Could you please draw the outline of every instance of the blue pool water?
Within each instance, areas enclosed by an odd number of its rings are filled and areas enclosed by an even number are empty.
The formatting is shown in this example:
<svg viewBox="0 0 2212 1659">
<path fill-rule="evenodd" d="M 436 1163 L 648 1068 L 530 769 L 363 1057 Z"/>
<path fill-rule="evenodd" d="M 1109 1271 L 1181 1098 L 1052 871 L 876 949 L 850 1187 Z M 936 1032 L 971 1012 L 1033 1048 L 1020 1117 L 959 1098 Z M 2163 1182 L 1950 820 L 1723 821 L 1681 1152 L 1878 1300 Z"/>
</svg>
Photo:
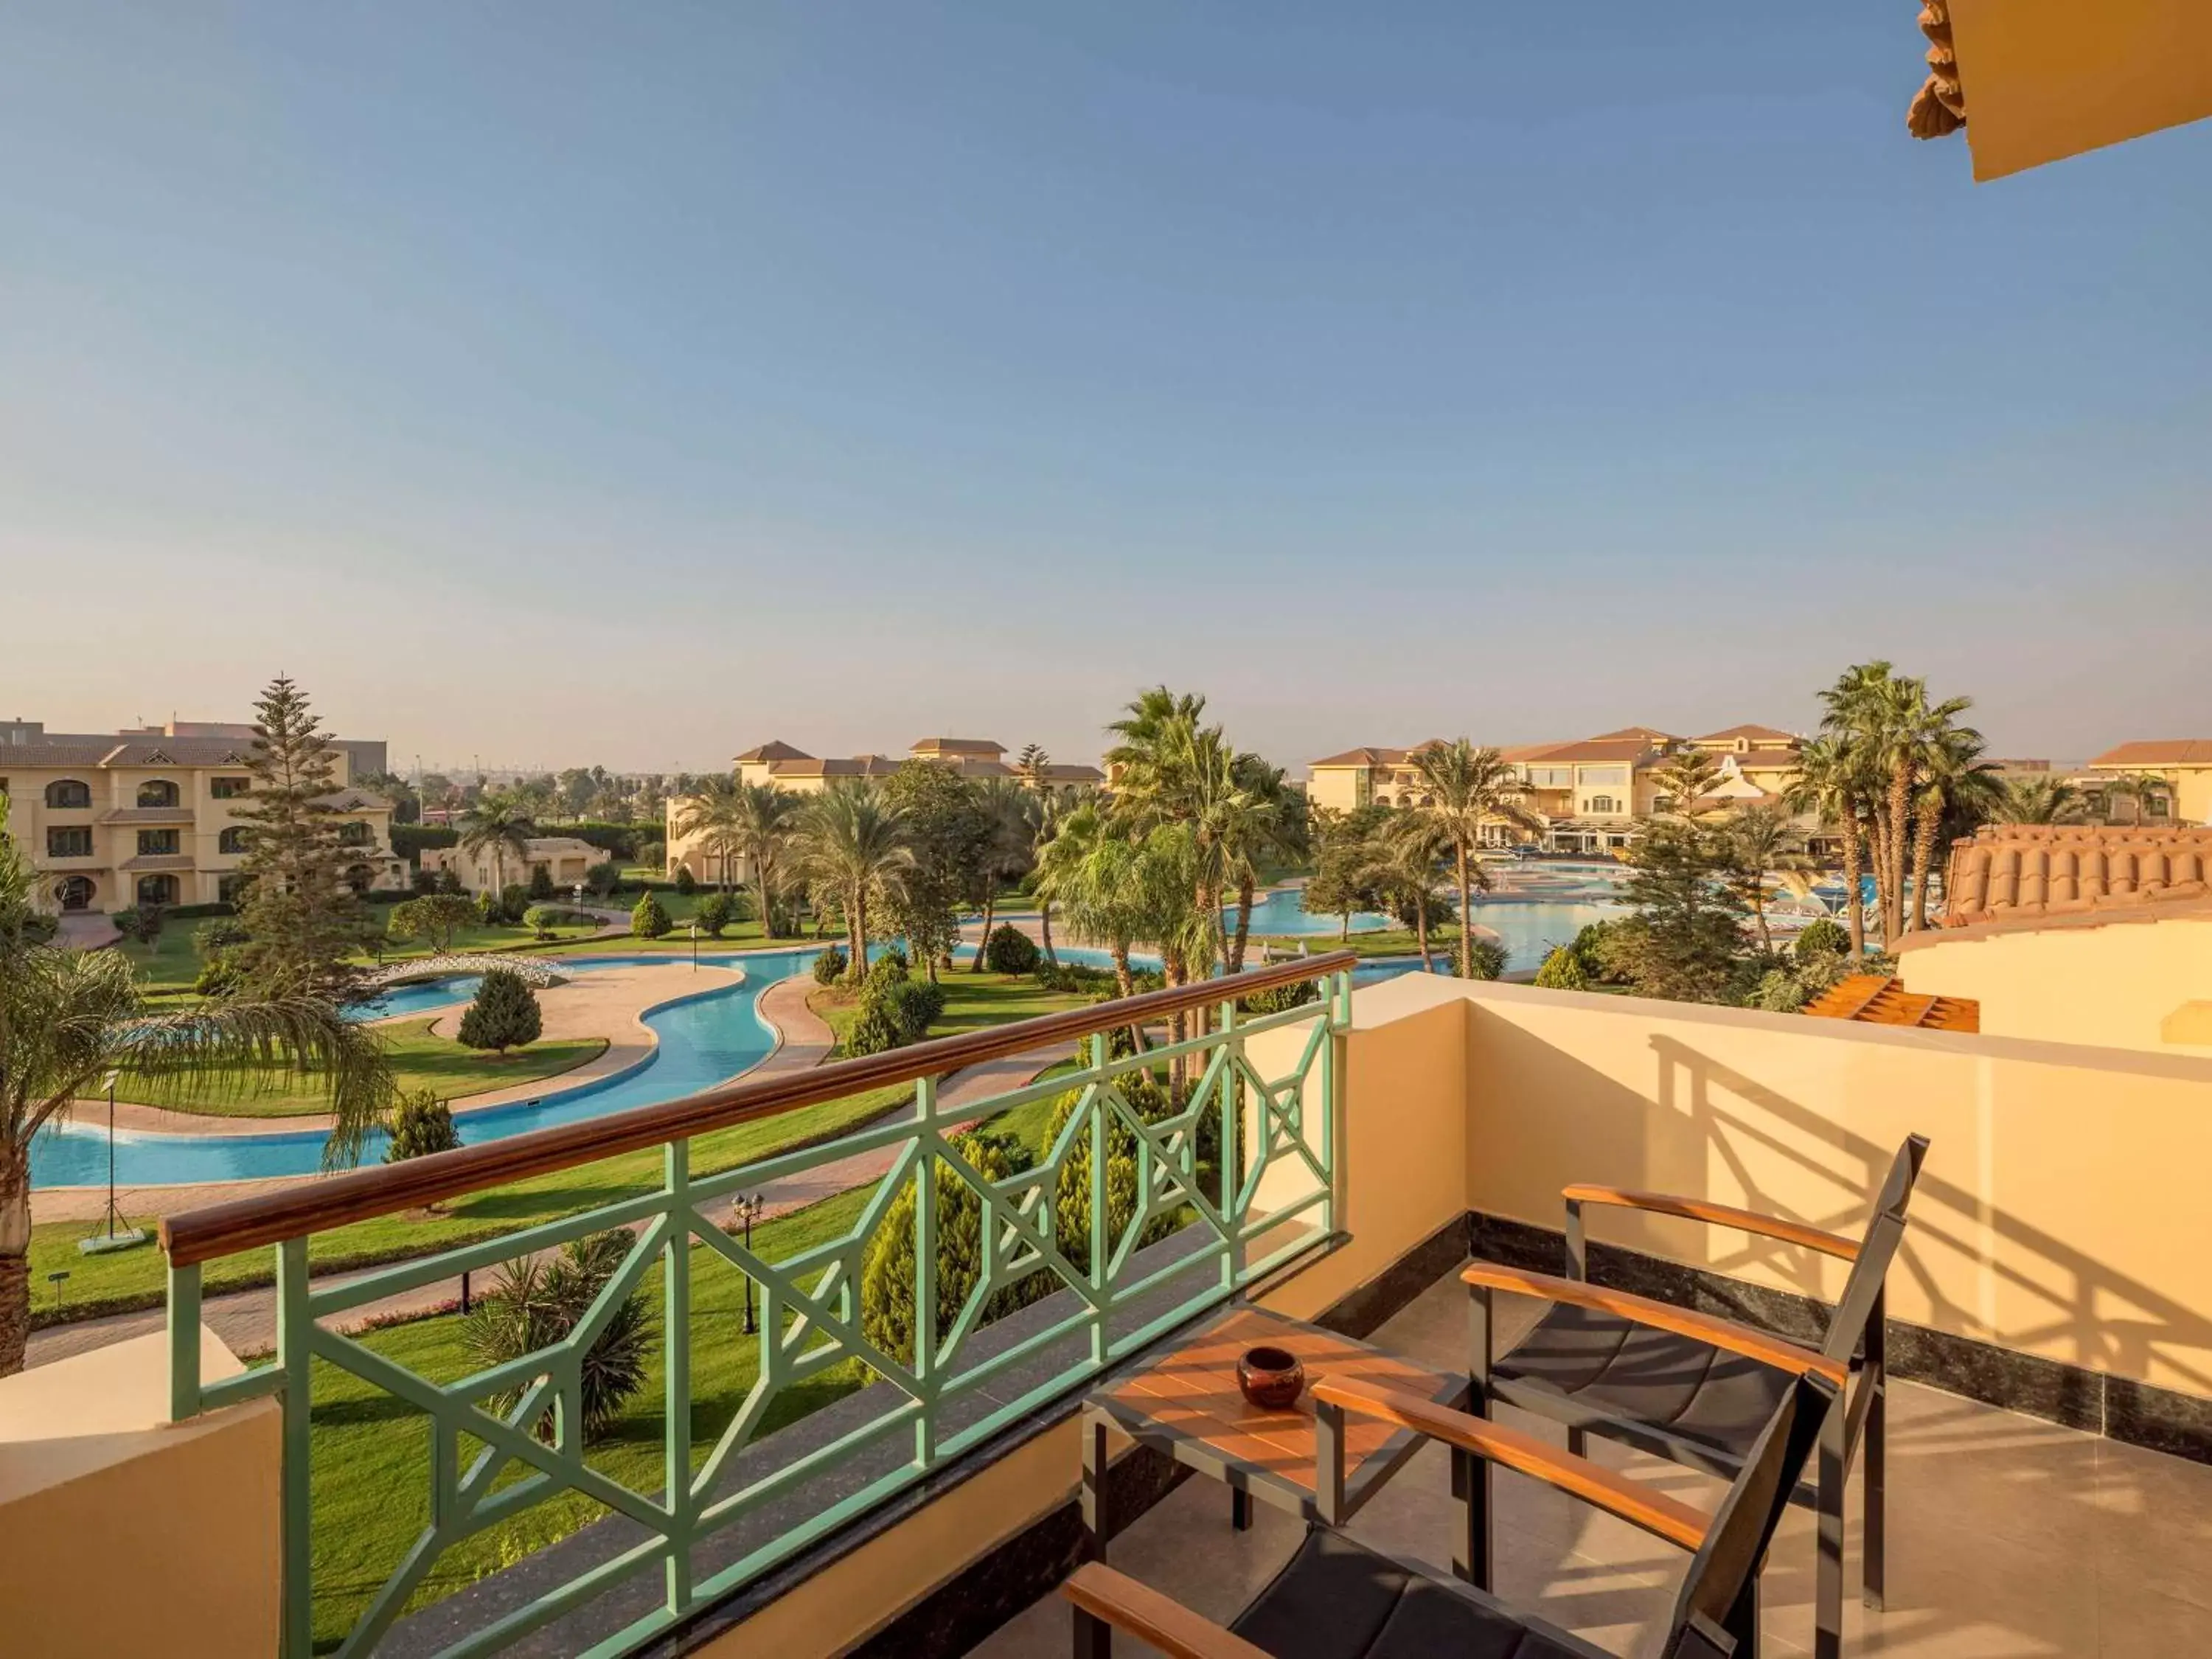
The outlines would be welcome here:
<svg viewBox="0 0 2212 1659">
<path fill-rule="evenodd" d="M 1341 923 L 1335 915 L 1314 915 L 1303 909 L 1301 891 L 1293 888 L 1274 889 L 1255 897 L 1249 927 L 1254 935 L 1335 935 Z M 1369 913 L 1354 913 L 1351 925 L 1353 932 L 1382 929 L 1392 925 L 1387 917 Z M 1231 906 L 1230 924 L 1233 928 L 1235 911 Z"/>
<path fill-rule="evenodd" d="M 757 1015 L 757 997 L 769 984 L 808 969 L 814 950 L 706 957 L 717 965 L 743 967 L 744 981 L 665 1006 L 644 1018 L 660 1040 L 649 1060 L 628 1074 L 565 1089 L 554 1085 L 538 1099 L 465 1114 L 460 1121 L 463 1139 L 470 1144 L 599 1115 L 695 1092 L 759 1063 L 771 1050 L 775 1037 Z M 228 1136 L 124 1133 L 116 1137 L 116 1179 L 123 1186 L 209 1182 L 313 1173 L 320 1169 L 324 1135 L 316 1132 Z M 106 1126 L 82 1121 L 44 1129 L 32 1145 L 33 1186 L 94 1185 L 106 1179 Z M 672 996 L 682 996 L 689 966 L 659 957 L 593 957 L 568 964 L 578 970 L 643 963 L 663 965 L 670 974 Z M 384 1139 L 374 1136 L 362 1161 L 380 1160 Z"/>
<path fill-rule="evenodd" d="M 376 1020 L 401 1016 L 420 1015 L 472 1000 L 481 982 L 481 975 L 453 975 L 446 978 L 392 987 L 376 1000 L 348 1011 L 349 1018 L 363 1020 Z"/>
</svg>

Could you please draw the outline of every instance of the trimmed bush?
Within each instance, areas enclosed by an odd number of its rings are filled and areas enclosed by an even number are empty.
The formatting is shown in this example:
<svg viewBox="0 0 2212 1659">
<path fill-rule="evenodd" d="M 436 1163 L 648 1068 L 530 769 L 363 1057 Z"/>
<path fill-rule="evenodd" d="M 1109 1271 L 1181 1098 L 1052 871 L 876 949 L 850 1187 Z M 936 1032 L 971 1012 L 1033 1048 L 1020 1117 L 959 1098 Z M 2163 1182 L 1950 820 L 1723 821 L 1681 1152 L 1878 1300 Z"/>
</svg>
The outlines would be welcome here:
<svg viewBox="0 0 2212 1659">
<path fill-rule="evenodd" d="M 526 886 L 526 896 L 533 902 L 549 901 L 556 896 L 556 890 L 548 868 L 541 865 L 533 867 Z"/>
<path fill-rule="evenodd" d="M 1509 957 L 1505 947 L 1497 941 L 1478 937 L 1472 941 L 1472 963 L 1455 963 L 1456 976 L 1482 981 L 1495 981 L 1503 976 Z"/>
<path fill-rule="evenodd" d="M 110 921 L 123 937 L 138 943 L 150 945 L 159 939 L 164 919 L 164 910 L 157 903 L 125 907 L 112 914 Z"/>
<path fill-rule="evenodd" d="M 1847 957 L 1850 950 L 1850 933 L 1845 927 L 1831 919 L 1822 918 L 1811 922 L 1799 933 L 1792 945 L 1792 954 L 1798 963 L 1804 964 L 1819 956 Z"/>
<path fill-rule="evenodd" d="M 1583 990 L 1589 988 L 1589 979 L 1574 947 L 1571 945 L 1556 947 L 1547 956 L 1535 977 L 1534 983 L 1540 988 L 1566 990 Z"/>
<path fill-rule="evenodd" d="M 1033 973 L 1042 960 L 1039 946 L 1027 933 L 1011 924 L 1001 923 L 994 929 L 983 947 L 984 964 L 989 971 L 1007 975 L 1019 975 Z"/>
<path fill-rule="evenodd" d="M 462 1143 L 447 1104 L 431 1089 L 402 1093 L 392 1109 L 388 1124 L 388 1142 L 384 1162 L 392 1164 L 458 1148 Z"/>
<path fill-rule="evenodd" d="M 1079 1268 L 1087 1267 L 1091 1259 L 1091 1134 L 1079 1133 L 1061 1168 L 1055 1196 L 1055 1233 L 1060 1252 Z M 1110 1255 L 1127 1232 L 1138 1208 L 1135 1133 L 1110 1108 L 1107 1134 L 1107 1247 Z M 1149 1124 L 1174 1115 L 1165 1091 L 1139 1072 L 1119 1079 L 1121 1090 L 1143 1121 Z M 1197 1159 L 1201 1191 L 1217 1178 L 1210 1173 L 1218 1146 L 1218 1111 L 1203 1114 L 1198 1131 Z M 1081 1091 L 1070 1091 L 1056 1102 L 1047 1145 L 1055 1145 L 1081 1103 Z M 1176 1224 L 1172 1212 L 1157 1216 L 1144 1228 L 1139 1248 L 1158 1242 L 1173 1231 Z"/>
<path fill-rule="evenodd" d="M 898 1032 L 902 1044 L 921 1041 L 926 1036 L 929 1027 L 942 1013 L 946 996 L 943 986 L 910 977 L 890 985 L 873 999 L 882 1005 Z"/>
<path fill-rule="evenodd" d="M 696 908 L 694 916 L 701 930 L 712 939 L 720 939 L 726 929 L 738 920 L 738 906 L 732 895 L 726 892 L 716 892 L 702 900 Z"/>
<path fill-rule="evenodd" d="M 629 1234 L 617 1229 L 568 1243 L 553 1261 L 525 1258 L 510 1263 L 462 1327 L 463 1343 L 474 1365 L 486 1370 L 541 1352 L 562 1340 L 582 1322 L 635 1243 Z M 644 1387 L 655 1332 L 651 1301 L 642 1290 L 632 1291 L 617 1307 L 581 1360 L 580 1406 L 585 1439 L 601 1437 L 618 1418 L 623 1404 Z M 503 1415 L 519 1404 L 526 1383 L 489 1399 Z M 532 1427 L 540 1440 L 551 1440 L 553 1413 L 549 1408 Z"/>
<path fill-rule="evenodd" d="M 811 966 L 812 977 L 818 985 L 827 986 L 834 983 L 844 975 L 848 965 L 846 953 L 839 947 L 830 946 L 817 953 Z"/>
<path fill-rule="evenodd" d="M 880 1349 L 905 1365 L 914 1361 L 915 1316 L 915 1184 L 909 1182 L 895 1198 L 864 1255 L 861 1283 L 862 1332 Z M 982 1274 L 981 1201 L 969 1183 L 937 1161 L 932 1165 L 938 1243 L 935 1328 L 940 1340 L 957 1319 Z M 952 1148 L 981 1177 L 994 1182 L 1018 1176 L 1034 1165 L 1029 1149 L 1014 1136 L 981 1129 L 953 1139 Z M 1031 1274 L 995 1293 L 984 1312 L 986 1321 L 1003 1316 L 1056 1288 L 1063 1282 L 1054 1276 Z"/>
<path fill-rule="evenodd" d="M 502 1054 L 511 1048 L 533 1042 L 542 1034 L 542 1012 L 533 991 L 520 975 L 509 969 L 495 968 L 484 973 L 475 999 L 462 1018 L 457 1035 L 462 1045 L 479 1050 L 494 1050 Z"/>
<path fill-rule="evenodd" d="M 1110 993 L 1115 982 L 1111 970 L 1081 964 L 1064 963 L 1056 968 L 1043 963 L 1034 970 L 1032 977 L 1042 989 L 1065 994 L 1096 994 L 1103 989 Z"/>
<path fill-rule="evenodd" d="M 1304 980 L 1263 990 L 1239 1000 L 1238 1007 L 1245 1013 L 1254 1015 L 1273 1014 L 1318 1001 L 1321 994 L 1317 981 Z"/>
<path fill-rule="evenodd" d="M 1588 924 L 1579 930 L 1571 947 L 1587 981 L 1591 983 L 1612 983 L 1612 975 L 1607 958 L 1607 940 L 1617 932 L 1625 918 L 1616 918 Z"/>
<path fill-rule="evenodd" d="M 689 896 L 696 891 L 697 884 L 688 866 L 678 866 L 673 879 L 674 890 L 680 896 Z"/>
<path fill-rule="evenodd" d="M 615 892 L 622 878 L 622 867 L 617 861 L 606 860 L 591 866 L 586 871 L 584 884 L 587 893 L 601 897 L 609 896 Z"/>
<path fill-rule="evenodd" d="M 862 1000 L 857 1016 L 842 1044 L 844 1054 L 850 1057 L 862 1057 L 887 1051 L 902 1045 L 902 1033 L 896 1020 L 883 998 L 869 997 Z"/>
<path fill-rule="evenodd" d="M 193 939 L 196 951 L 204 957 L 211 957 L 223 949 L 247 943 L 252 936 L 244 924 L 234 918 L 220 918 L 207 921 L 194 930 Z"/>
<path fill-rule="evenodd" d="M 242 976 L 232 951 L 225 950 L 214 952 L 204 960 L 195 978 L 193 989 L 201 997 L 218 998 L 228 995 L 237 988 Z"/>
<path fill-rule="evenodd" d="M 670 932 L 672 925 L 669 915 L 655 894 L 649 890 L 639 899 L 631 914 L 630 931 L 633 936 L 650 939 L 660 939 Z"/>
<path fill-rule="evenodd" d="M 535 905 L 526 913 L 525 921 L 539 941 L 550 941 L 555 939 L 556 927 L 567 918 L 569 913 L 548 905 Z"/>
</svg>

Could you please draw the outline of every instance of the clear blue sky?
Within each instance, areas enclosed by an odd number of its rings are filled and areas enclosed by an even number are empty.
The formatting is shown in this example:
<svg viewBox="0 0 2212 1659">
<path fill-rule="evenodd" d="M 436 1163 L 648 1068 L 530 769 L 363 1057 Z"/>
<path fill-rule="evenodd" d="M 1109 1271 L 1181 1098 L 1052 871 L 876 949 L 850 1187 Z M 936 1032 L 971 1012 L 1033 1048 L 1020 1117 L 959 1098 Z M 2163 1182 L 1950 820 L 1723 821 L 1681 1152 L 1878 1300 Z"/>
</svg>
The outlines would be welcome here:
<svg viewBox="0 0 2212 1659">
<path fill-rule="evenodd" d="M 1960 143 L 1916 144 L 1902 126 L 1923 50 L 1910 3 L 1759 7 L 1131 3 L 117 5 L 76 0 L 0 19 L 0 710 L 77 728 L 166 715 L 234 719 L 271 672 L 298 676 L 341 728 L 431 757 L 702 767 L 770 734 L 839 754 L 947 730 L 1087 756 L 1115 703 L 1153 680 L 1206 690 L 1237 738 L 1283 760 L 1446 732 L 1512 743 L 1641 722 L 1692 732 L 1741 720 L 1808 723 L 1815 690 L 1848 660 L 1880 653 L 1976 699 L 2000 750 L 2075 757 L 2124 738 L 2212 734 L 2212 127 L 2198 126 L 1979 188 Z"/>
</svg>

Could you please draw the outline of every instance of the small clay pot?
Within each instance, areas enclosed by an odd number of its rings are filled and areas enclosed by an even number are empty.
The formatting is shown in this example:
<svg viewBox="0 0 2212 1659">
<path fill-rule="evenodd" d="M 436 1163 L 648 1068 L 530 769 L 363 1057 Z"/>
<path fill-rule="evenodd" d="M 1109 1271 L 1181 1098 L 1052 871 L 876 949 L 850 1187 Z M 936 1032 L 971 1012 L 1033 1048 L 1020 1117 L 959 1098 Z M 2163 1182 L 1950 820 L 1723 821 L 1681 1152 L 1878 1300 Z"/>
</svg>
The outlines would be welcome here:
<svg viewBox="0 0 2212 1659">
<path fill-rule="evenodd" d="M 1283 1410 L 1295 1403 L 1303 1390 L 1306 1378 L 1303 1364 L 1288 1350 L 1269 1346 L 1259 1346 L 1248 1350 L 1239 1358 L 1237 1371 L 1241 1391 L 1250 1403 L 1263 1410 Z"/>
</svg>

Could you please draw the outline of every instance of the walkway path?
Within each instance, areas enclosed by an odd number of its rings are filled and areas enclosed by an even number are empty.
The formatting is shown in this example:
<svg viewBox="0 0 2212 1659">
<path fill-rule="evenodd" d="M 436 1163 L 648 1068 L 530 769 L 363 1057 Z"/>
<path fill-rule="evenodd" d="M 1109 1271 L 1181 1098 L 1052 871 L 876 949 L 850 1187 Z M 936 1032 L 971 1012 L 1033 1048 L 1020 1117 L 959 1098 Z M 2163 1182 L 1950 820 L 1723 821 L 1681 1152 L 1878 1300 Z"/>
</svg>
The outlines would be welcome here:
<svg viewBox="0 0 2212 1659">
<path fill-rule="evenodd" d="M 762 997 L 759 1006 L 783 1036 L 776 1053 L 748 1076 L 769 1075 L 819 1065 L 835 1042 L 830 1029 L 805 1004 L 811 980 L 781 981 Z M 874 1148 L 763 1186 L 763 1218 L 773 1218 L 884 1176 L 898 1156 L 896 1146 Z M 27 1364 L 38 1364 L 165 1328 L 166 1311 L 154 1309 L 35 1330 L 29 1338 Z M 1072 1043 L 1041 1048 L 969 1067 L 947 1077 L 939 1094 L 941 1106 L 975 1103 L 1023 1085 L 1074 1050 Z M 203 1319 L 236 1353 L 252 1354 L 273 1349 L 276 1330 L 275 1294 L 266 1287 L 209 1297 L 203 1303 Z M 441 1311 L 458 1302 L 459 1282 L 448 1279 L 371 1303 L 349 1314 L 340 1329 L 396 1317 Z M 277 1182 L 229 1183 L 220 1194 L 230 1198 Z M 358 1273 L 318 1277 L 318 1285 L 337 1285 L 362 1276 Z M 210 1188 L 195 1190 L 206 1203 Z"/>
</svg>

